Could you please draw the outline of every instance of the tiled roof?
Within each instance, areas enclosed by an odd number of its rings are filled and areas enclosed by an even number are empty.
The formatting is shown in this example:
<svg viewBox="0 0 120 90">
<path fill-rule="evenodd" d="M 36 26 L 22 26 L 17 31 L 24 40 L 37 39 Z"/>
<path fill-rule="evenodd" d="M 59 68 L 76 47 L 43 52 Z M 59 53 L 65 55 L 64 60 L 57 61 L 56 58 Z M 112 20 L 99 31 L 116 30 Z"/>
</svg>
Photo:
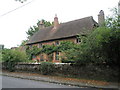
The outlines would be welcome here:
<svg viewBox="0 0 120 90">
<path fill-rule="evenodd" d="M 71 37 L 71 36 L 75 36 L 79 34 L 87 32 L 93 30 L 93 27 L 97 25 L 98 25 L 96 21 L 95 22 L 92 16 L 88 17 L 84 17 L 86 18 L 79 19 L 72 21 L 60 24 L 58 28 L 57 29 L 53 29 L 53 26 L 48 27 L 43 29 L 44 30 L 40 30 L 33 35 L 29 40 L 27 44 L 31 44 L 40 42 L 44 41 L 57 39 Z"/>
</svg>

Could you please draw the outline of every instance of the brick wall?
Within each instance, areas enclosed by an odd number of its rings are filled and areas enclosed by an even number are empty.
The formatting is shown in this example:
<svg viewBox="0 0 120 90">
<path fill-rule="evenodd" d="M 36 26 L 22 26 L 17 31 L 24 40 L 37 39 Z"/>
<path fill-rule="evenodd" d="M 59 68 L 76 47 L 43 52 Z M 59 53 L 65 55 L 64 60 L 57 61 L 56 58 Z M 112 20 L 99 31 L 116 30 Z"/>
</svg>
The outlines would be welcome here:
<svg viewBox="0 0 120 90">
<path fill-rule="evenodd" d="M 76 43 L 76 38 L 75 37 L 73 38 L 69 38 L 57 40 L 51 41 L 40 43 L 40 44 L 45 45 L 54 45 L 52 44 L 56 45 L 56 42 L 60 42 L 59 43 L 63 41 L 70 41 Z M 55 56 L 56 58 L 56 53 L 54 51 L 53 55 L 53 59 L 52 62 L 57 62 L 55 63 L 60 62 L 61 62 L 60 58 L 59 60 L 56 60 Z M 42 54 L 44 59 L 44 61 L 49 61 L 48 55 L 44 54 Z M 32 59 L 35 60 L 36 60 L 40 62 L 41 57 L 40 59 L 41 55 L 37 55 L 39 56 L 35 56 L 37 57 Z M 31 45 L 34 46 L 40 47 L 39 46 L 39 44 L 35 44 Z M 63 53 L 59 53 L 60 57 L 62 54 Z"/>
</svg>

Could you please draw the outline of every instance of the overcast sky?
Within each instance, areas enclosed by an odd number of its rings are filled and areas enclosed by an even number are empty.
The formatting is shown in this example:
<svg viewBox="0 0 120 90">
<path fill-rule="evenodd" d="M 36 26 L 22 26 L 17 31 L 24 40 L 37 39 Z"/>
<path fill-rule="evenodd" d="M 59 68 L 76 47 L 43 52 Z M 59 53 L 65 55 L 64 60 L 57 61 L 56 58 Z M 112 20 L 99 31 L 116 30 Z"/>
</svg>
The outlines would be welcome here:
<svg viewBox="0 0 120 90">
<path fill-rule="evenodd" d="M 16 47 L 17 46 L 21 44 L 22 40 L 25 40 L 27 36 L 26 33 L 30 26 L 36 25 L 37 21 L 43 19 L 52 22 L 56 13 L 60 22 L 67 22 L 73 20 L 78 19 L 89 16 L 93 16 L 93 17 L 97 22 L 97 16 L 100 10 L 104 10 L 106 17 L 109 13 L 110 15 L 109 9 L 114 7 L 117 6 L 119 0 L 27 0 L 27 1 L 23 3 L 17 2 L 14 0 L 0 0 L 0 44 L 4 44 L 6 48 Z"/>
</svg>

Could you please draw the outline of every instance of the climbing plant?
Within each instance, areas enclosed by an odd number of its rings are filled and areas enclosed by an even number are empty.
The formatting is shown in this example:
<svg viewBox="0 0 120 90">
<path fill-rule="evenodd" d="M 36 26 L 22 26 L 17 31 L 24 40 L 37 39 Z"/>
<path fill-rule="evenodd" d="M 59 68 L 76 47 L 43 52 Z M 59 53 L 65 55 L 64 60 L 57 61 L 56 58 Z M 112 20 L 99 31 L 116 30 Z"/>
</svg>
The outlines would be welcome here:
<svg viewBox="0 0 120 90">
<path fill-rule="evenodd" d="M 37 46 L 34 46 L 30 48 L 29 46 L 26 51 L 30 59 L 32 59 L 32 56 L 36 56 L 40 54 L 44 53 L 48 55 L 50 55 L 54 52 L 62 52 L 66 53 L 70 51 L 71 50 L 77 50 L 79 48 L 78 45 L 73 43 L 74 42 L 68 41 L 64 41 L 60 42 L 60 45 L 55 46 L 57 45 L 43 45 L 42 48 L 38 48 Z"/>
</svg>

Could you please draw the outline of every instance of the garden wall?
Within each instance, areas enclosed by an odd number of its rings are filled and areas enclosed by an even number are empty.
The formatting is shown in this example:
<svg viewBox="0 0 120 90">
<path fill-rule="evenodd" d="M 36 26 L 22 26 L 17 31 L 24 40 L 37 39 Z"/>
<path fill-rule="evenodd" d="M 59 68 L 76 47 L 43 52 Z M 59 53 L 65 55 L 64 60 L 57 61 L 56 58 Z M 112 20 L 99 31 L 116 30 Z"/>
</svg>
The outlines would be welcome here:
<svg viewBox="0 0 120 90">
<path fill-rule="evenodd" d="M 52 64 L 54 67 L 49 66 L 49 68 L 48 65 L 45 66 L 44 71 L 50 70 L 52 71 L 45 73 L 48 74 L 61 76 L 68 77 L 83 78 L 87 79 L 100 80 L 105 81 L 103 80 L 107 81 L 118 82 L 120 81 L 119 74 L 119 69 L 117 68 L 111 68 L 108 66 L 96 66 L 92 65 L 82 66 L 77 66 L 72 64 L 68 64 L 61 63 L 57 64 Z M 39 63 L 19 63 L 15 65 L 15 71 L 22 72 L 29 72 L 40 73 L 41 75 L 41 64 Z M 3 64 L 3 69 L 5 69 L 5 67 Z M 47 66 L 48 68 L 46 68 Z"/>
</svg>

